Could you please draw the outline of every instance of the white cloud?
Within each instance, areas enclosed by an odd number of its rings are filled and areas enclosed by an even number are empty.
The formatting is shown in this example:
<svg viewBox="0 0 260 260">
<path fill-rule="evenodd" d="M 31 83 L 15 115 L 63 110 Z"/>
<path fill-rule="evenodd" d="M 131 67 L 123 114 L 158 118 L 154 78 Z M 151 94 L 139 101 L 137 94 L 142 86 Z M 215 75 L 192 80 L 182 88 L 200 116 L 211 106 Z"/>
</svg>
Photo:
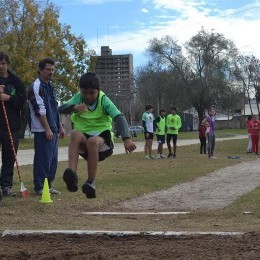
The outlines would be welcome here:
<svg viewBox="0 0 260 260">
<path fill-rule="evenodd" d="M 144 8 L 143 9 L 142 7 L 141 12 L 145 13 L 149 13 L 149 10 L 148 10 Z"/>
<path fill-rule="evenodd" d="M 74 4 L 79 4 L 94 5 L 103 4 L 113 2 L 128 2 L 133 0 L 72 0 L 76 3 Z"/>
<path fill-rule="evenodd" d="M 256 5 L 246 5 L 238 9 L 221 10 L 215 7 L 211 9 L 205 5 L 205 2 L 192 0 L 187 1 L 183 0 L 150 0 L 152 1 L 143 0 L 151 9 L 151 1 L 155 8 L 163 11 L 158 13 L 151 22 L 137 31 L 126 31 L 103 37 L 98 40 L 99 45 L 97 48 L 97 40 L 90 41 L 88 46 L 96 46 L 95 49 L 100 53 L 100 45 L 110 45 L 115 54 L 132 53 L 134 57 L 143 54 L 148 45 L 148 41 L 153 37 L 160 38 L 166 35 L 171 35 L 181 44 L 185 43 L 203 27 L 208 31 L 214 29 L 215 32 L 223 34 L 227 39 L 233 40 L 235 44 L 243 54 L 253 54 L 260 59 L 260 47 L 257 35 L 260 27 L 260 17 L 257 6 L 260 6 L 260 1 L 254 3 Z M 173 11 L 178 10 L 178 12 L 168 16 L 163 13 L 166 9 L 170 15 L 169 9 Z M 160 15 L 163 19 L 159 20 Z"/>
</svg>

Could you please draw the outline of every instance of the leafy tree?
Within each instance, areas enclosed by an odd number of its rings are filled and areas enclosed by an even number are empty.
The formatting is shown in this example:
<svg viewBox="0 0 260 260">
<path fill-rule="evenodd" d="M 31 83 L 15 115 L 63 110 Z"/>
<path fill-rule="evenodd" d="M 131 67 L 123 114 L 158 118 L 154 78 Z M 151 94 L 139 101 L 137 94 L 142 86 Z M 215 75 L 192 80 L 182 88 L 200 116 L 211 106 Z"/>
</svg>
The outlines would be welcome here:
<svg viewBox="0 0 260 260">
<path fill-rule="evenodd" d="M 254 113 L 253 112 L 251 104 L 251 100 L 254 95 L 255 98 L 257 103 L 258 113 L 260 112 L 259 106 L 260 80 L 260 61 L 254 56 L 244 56 L 242 55 L 238 57 L 238 59 L 234 62 L 233 71 L 233 72 L 235 76 L 238 81 L 242 82 L 244 92 L 247 98 L 251 113 L 252 114 Z"/>
<path fill-rule="evenodd" d="M 37 76 L 37 64 L 42 58 L 49 57 L 53 58 L 56 63 L 56 71 L 54 79 L 54 85 L 57 98 L 61 101 L 68 98 L 77 91 L 79 76 L 85 72 L 90 64 L 89 58 L 94 52 L 87 49 L 87 45 L 82 36 L 75 36 L 71 31 L 70 26 L 59 23 L 59 10 L 54 4 L 49 1 L 25 0 L 0 0 L 0 21 L 1 33 L 0 49 L 5 51 L 10 55 L 12 62 L 12 69 L 22 80 L 26 86 L 29 86 Z M 24 124 L 27 122 L 24 116 Z"/>
<path fill-rule="evenodd" d="M 179 78 L 182 79 L 182 83 L 186 90 L 191 103 L 194 106 L 198 113 L 200 121 L 203 117 L 204 111 L 211 106 L 217 106 L 223 96 L 224 91 L 229 84 L 229 67 L 231 60 L 237 56 L 237 50 L 233 43 L 225 38 L 222 34 L 212 32 L 209 33 L 202 29 L 185 44 L 186 56 L 183 55 L 182 49 L 172 37 L 168 36 L 165 37 L 160 40 L 156 39 L 151 40 L 148 50 L 151 54 L 157 56 L 163 63 L 168 65 L 172 70 L 179 74 Z"/>
</svg>

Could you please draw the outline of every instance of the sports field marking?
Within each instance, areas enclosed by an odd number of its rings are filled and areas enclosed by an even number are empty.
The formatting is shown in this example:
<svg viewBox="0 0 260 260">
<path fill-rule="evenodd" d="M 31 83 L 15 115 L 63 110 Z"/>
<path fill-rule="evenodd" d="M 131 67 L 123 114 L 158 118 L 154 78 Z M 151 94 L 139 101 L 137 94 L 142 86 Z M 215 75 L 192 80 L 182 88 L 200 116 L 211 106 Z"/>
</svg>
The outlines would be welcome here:
<svg viewBox="0 0 260 260">
<path fill-rule="evenodd" d="M 82 212 L 83 215 L 183 215 L 188 214 L 191 212 Z"/>
<path fill-rule="evenodd" d="M 164 232 L 160 231 L 149 231 L 145 232 L 133 231 L 112 231 L 78 230 L 6 230 L 2 233 L 2 237 L 7 236 L 31 235 L 36 235 L 59 234 L 64 234 L 68 235 L 72 234 L 87 235 L 104 235 L 120 237 L 121 236 L 134 236 L 138 235 L 149 236 L 177 236 L 175 237 L 182 236 L 199 236 L 204 235 L 227 236 L 237 236 L 245 234 L 242 232 L 193 232 L 179 231 L 181 232 L 168 231 Z"/>
</svg>

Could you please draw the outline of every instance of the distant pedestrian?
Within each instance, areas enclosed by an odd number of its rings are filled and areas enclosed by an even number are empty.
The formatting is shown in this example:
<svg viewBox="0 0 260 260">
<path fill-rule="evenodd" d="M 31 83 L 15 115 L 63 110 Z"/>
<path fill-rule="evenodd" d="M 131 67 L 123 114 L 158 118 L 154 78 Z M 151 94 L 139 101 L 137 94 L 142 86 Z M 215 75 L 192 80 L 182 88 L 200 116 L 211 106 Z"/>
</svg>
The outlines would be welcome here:
<svg viewBox="0 0 260 260">
<path fill-rule="evenodd" d="M 201 124 L 199 126 L 199 131 L 200 147 L 200 154 L 204 154 L 202 153 L 206 154 L 206 128 L 207 128 L 205 124 L 201 122 Z"/>
<path fill-rule="evenodd" d="M 26 94 L 25 87 L 21 80 L 9 70 L 9 66 L 11 63 L 9 56 L 4 52 L 0 52 L 0 101 L 3 105 L 0 105 L 0 145 L 2 149 L 2 153 L 1 156 L 2 160 L 2 164 L 0 178 L 0 183 L 1 187 L 0 192 L 0 198 L 1 196 L 1 188 L 4 196 L 11 197 L 17 195 L 12 189 L 13 183 L 14 165 L 15 159 L 14 155 L 13 150 L 9 136 L 7 124 L 4 112 L 3 107 L 5 108 L 12 137 L 15 150 L 17 153 L 19 141 L 19 137 L 18 133 L 21 127 L 21 111 L 26 101 Z"/>
<path fill-rule="evenodd" d="M 156 132 L 157 142 L 158 142 L 157 157 L 155 158 L 160 159 L 160 158 L 162 159 L 166 157 L 163 154 L 163 144 L 165 143 L 166 123 L 166 116 L 165 118 L 166 111 L 163 109 L 161 109 L 158 116 L 154 119 L 154 124 Z"/>
<path fill-rule="evenodd" d="M 252 121 L 252 115 L 248 116 L 248 118 L 246 122 L 246 124 L 248 135 L 248 142 L 247 149 L 247 153 L 252 153 L 252 142 L 250 130 L 249 126 L 251 121 Z"/>
<path fill-rule="evenodd" d="M 208 116 L 201 122 L 207 126 L 206 131 L 207 141 L 208 158 L 211 159 L 216 159 L 216 156 L 214 155 L 215 143 L 215 109 L 213 108 L 212 107 L 209 111 Z"/>
<path fill-rule="evenodd" d="M 144 147 L 145 159 L 152 159 L 154 158 L 152 154 L 152 148 L 154 132 L 154 127 L 153 123 L 154 119 L 153 110 L 153 106 L 149 104 L 147 105 L 146 106 L 145 111 L 142 116 L 142 121 L 144 129 L 145 146 Z"/>
<path fill-rule="evenodd" d="M 252 149 L 253 153 L 258 154 L 258 148 L 259 138 L 260 126 L 260 122 L 257 115 L 253 115 L 252 119 L 253 120 L 249 122 L 249 130 L 251 135 L 252 143 Z"/>
<path fill-rule="evenodd" d="M 172 157 L 174 158 L 176 157 L 177 143 L 178 132 L 182 125 L 181 119 L 179 115 L 177 115 L 177 109 L 176 107 L 172 107 L 170 111 L 171 111 L 171 114 L 168 115 L 166 119 L 166 124 L 167 142 L 168 152 L 169 150 L 168 158 Z M 173 152 L 172 154 L 171 139 L 173 143 Z"/>
<path fill-rule="evenodd" d="M 55 97 L 53 87 L 51 83 L 51 80 L 54 73 L 55 65 L 54 59 L 46 58 L 39 62 L 38 67 L 38 77 L 29 88 L 28 95 L 30 113 L 29 114 L 29 125 L 31 130 L 34 134 L 34 148 L 35 152 L 34 157 L 33 171 L 34 181 L 34 189 L 37 195 L 42 195 L 44 180 L 47 177 L 51 194 L 56 194 L 60 193 L 52 186 L 55 178 L 58 162 L 58 137 L 63 138 L 64 136 L 64 130 L 60 121 L 58 111 L 58 103 Z"/>
</svg>

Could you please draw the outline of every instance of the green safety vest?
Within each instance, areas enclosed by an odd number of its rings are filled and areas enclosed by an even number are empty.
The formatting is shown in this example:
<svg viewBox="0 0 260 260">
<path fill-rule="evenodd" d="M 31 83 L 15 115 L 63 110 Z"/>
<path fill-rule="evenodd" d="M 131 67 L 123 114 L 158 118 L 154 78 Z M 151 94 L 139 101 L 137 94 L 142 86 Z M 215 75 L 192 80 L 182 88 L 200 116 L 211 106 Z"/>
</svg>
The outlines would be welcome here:
<svg viewBox="0 0 260 260">
<path fill-rule="evenodd" d="M 76 112 L 71 115 L 71 120 L 74 125 L 74 129 L 83 133 L 89 134 L 92 135 L 98 134 L 106 130 L 110 130 L 111 132 L 112 126 L 112 118 L 104 113 L 101 105 L 102 97 L 105 95 L 104 92 L 100 91 L 99 96 L 97 101 L 97 105 L 94 111 L 91 111 L 87 109 L 85 112 L 80 113 Z"/>
<path fill-rule="evenodd" d="M 160 115 L 160 121 L 156 123 L 157 127 L 156 130 L 156 134 L 159 135 L 165 135 L 165 116 L 163 119 Z"/>
</svg>

